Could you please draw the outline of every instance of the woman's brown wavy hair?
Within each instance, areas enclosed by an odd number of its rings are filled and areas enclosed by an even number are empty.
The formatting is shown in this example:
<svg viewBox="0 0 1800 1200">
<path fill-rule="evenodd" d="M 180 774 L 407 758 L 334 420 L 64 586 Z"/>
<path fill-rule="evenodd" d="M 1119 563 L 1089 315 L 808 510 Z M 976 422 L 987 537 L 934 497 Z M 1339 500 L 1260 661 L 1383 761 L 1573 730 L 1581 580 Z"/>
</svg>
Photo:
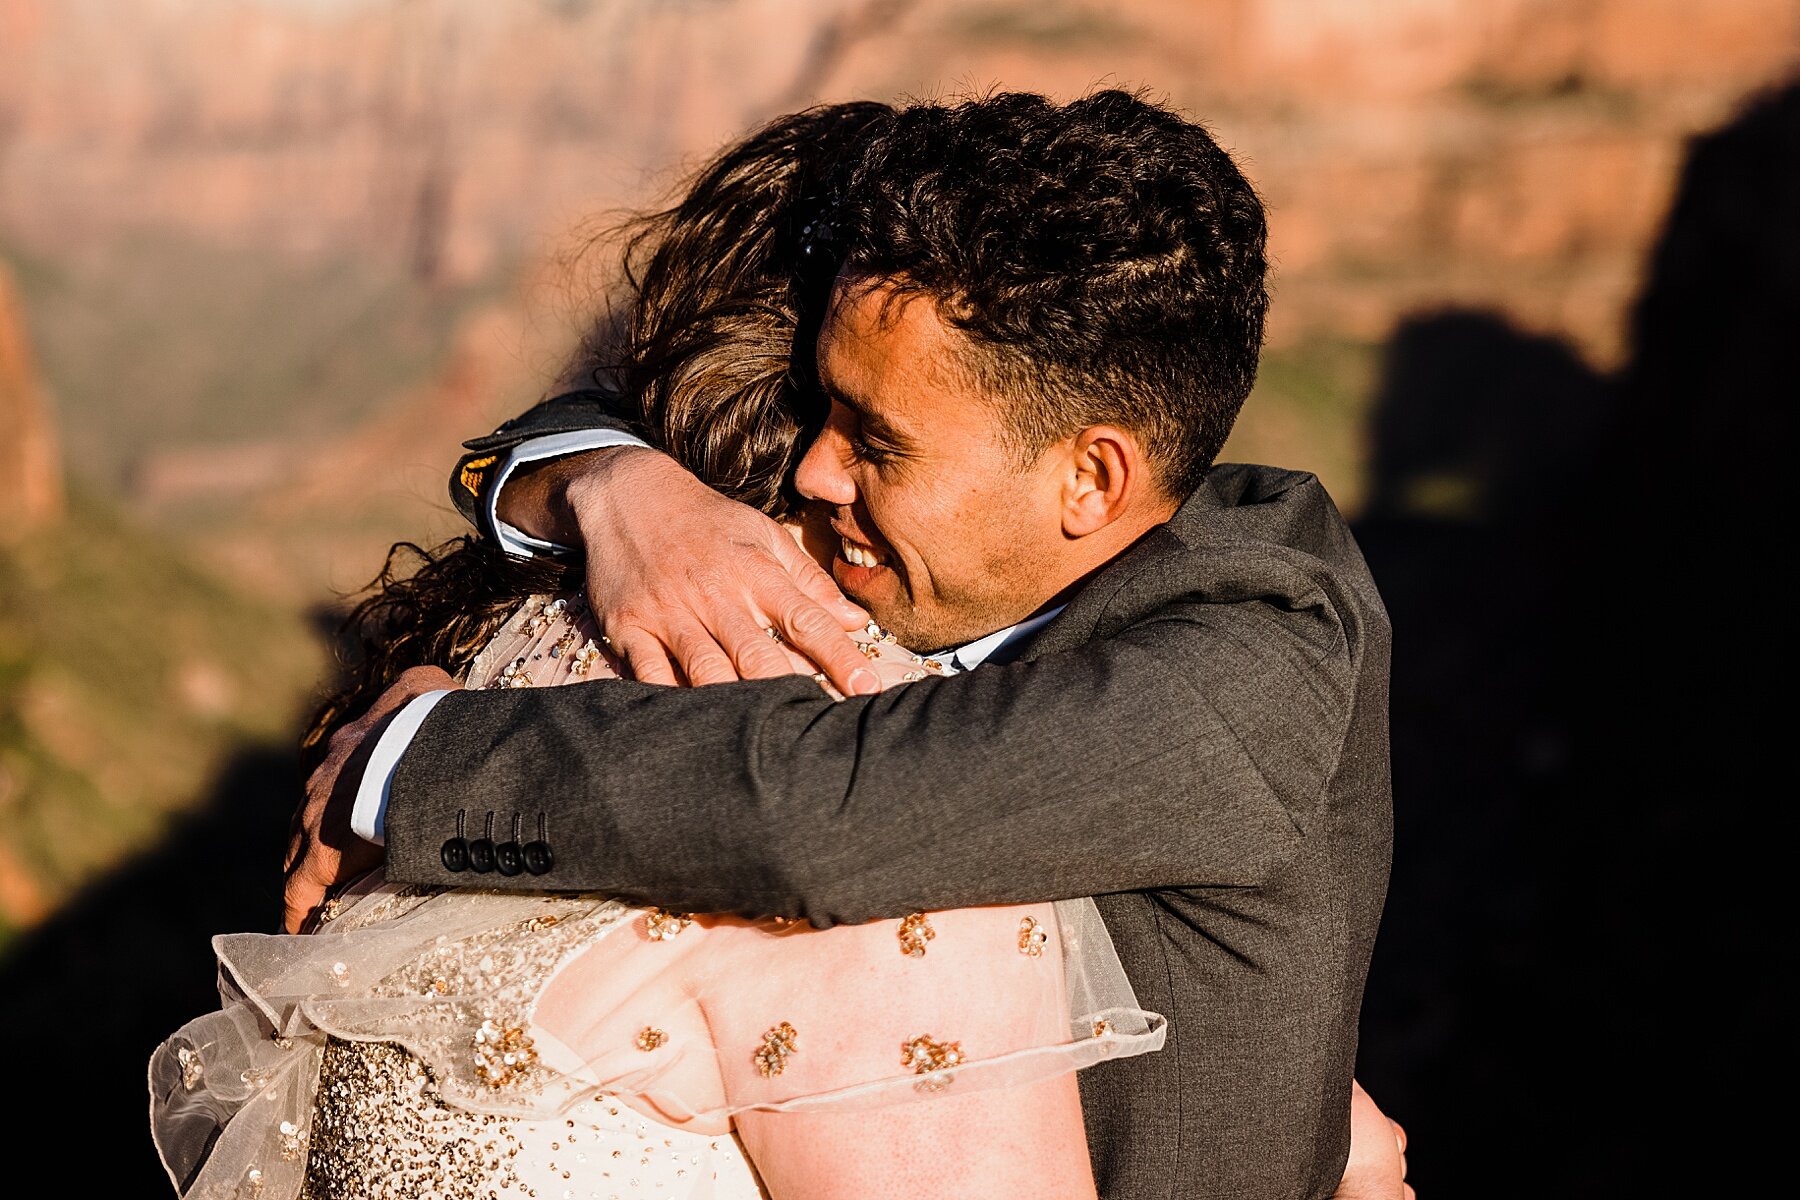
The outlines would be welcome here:
<svg viewBox="0 0 1800 1200">
<path fill-rule="evenodd" d="M 620 230 L 620 293 L 585 340 L 567 378 L 585 378 L 617 398 L 617 408 L 651 442 L 721 493 L 779 517 L 790 507 L 789 483 L 813 412 L 803 370 L 793 371 L 796 347 L 808 358 L 824 283 L 806 257 L 811 231 L 837 175 L 873 126 L 894 112 L 887 104 L 863 102 L 824 106 L 778 118 L 721 152 L 695 175 L 682 201 L 628 222 Z M 331 732 L 363 711 L 407 668 L 428 664 L 459 673 L 528 595 L 581 587 L 581 565 L 567 560 L 515 559 L 478 533 L 427 549 L 406 541 L 393 546 L 379 575 L 343 623 L 338 644 L 342 671 L 337 689 L 320 707 L 301 743 L 309 766 L 321 758 Z"/>
</svg>

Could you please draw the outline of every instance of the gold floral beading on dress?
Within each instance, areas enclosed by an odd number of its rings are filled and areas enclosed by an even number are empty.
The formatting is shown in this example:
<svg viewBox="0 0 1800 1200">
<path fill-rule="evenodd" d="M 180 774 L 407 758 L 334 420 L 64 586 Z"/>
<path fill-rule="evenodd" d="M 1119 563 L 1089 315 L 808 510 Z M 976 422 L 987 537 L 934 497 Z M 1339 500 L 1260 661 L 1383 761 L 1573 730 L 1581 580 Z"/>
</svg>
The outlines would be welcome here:
<svg viewBox="0 0 1800 1200">
<path fill-rule="evenodd" d="M 646 1126 L 596 1088 L 619 1086 L 651 1096 L 689 1086 L 667 1067 L 686 1051 L 651 1016 L 677 1020 L 674 1012 L 619 1012 L 586 1043 L 575 1038 L 570 1059 L 621 1073 L 566 1075 L 562 1021 L 571 1013 L 562 990 L 540 1011 L 547 985 L 574 956 L 616 925 L 617 952 L 643 954 L 647 971 L 680 971 L 687 951 L 701 949 L 708 931 L 674 949 L 654 945 L 704 923 L 679 911 L 653 914 L 600 897 L 516 896 L 493 900 L 491 917 L 452 892 L 442 897 L 382 887 L 375 897 L 348 899 L 332 936 L 409 916 L 413 897 L 431 906 L 415 929 L 396 928 L 394 953 L 383 937 L 317 946 L 307 962 L 314 991 L 346 1022 L 342 1041 L 325 1034 L 312 1110 L 269 1113 L 246 1157 L 225 1161 L 214 1181 L 221 1200 L 238 1193 L 251 1166 L 265 1173 L 263 1200 L 409 1200 L 429 1194 L 448 1200 L 493 1200 L 493 1196 L 649 1194 L 652 1141 L 682 1134 L 651 1119 Z M 748 1044 L 769 1105 L 781 1108 L 854 1082 L 882 1095 L 919 1100 L 979 1082 L 964 1071 L 987 1071 L 986 1053 L 1009 1058 L 1010 1045 L 994 1047 L 972 1027 L 926 1019 L 874 1030 L 877 1056 L 882 1039 L 907 1028 L 961 1028 L 984 1054 L 965 1053 L 958 1039 L 904 1039 L 902 1059 L 837 1061 L 816 1014 L 854 998 L 823 995 L 803 980 L 796 1008 L 761 1006 L 785 991 L 760 997 L 750 1022 L 782 1010 L 788 1018 L 759 1036 L 743 1023 L 722 1049 L 733 1058 Z M 561 614 L 528 639 L 507 630 L 474 672 L 476 687 L 516 663 L 526 685 L 584 682 L 574 669 L 579 646 L 587 642 L 595 678 L 620 663 L 594 626 Z M 1140 1039 L 1125 1006 L 1108 1013 L 1121 1028 L 1103 1032 L 1093 1007 L 1037 1028 L 1064 1058 L 1099 1060 Z M 892 953 L 919 958 L 935 943 L 937 912 L 904 915 L 865 941 L 877 1007 L 889 997 Z M 883 632 L 870 631 L 881 652 L 868 662 L 888 682 L 922 677 L 926 664 Z M 1024 912 L 1043 912 L 1041 946 L 1053 925 L 1047 908 L 1001 914 L 970 949 L 1003 964 L 998 937 L 1020 933 Z M 237 1077 L 240 1065 L 198 1038 L 168 1046 L 169 1066 L 182 1044 L 205 1052 L 208 1077 Z M 510 1068 L 515 1082 L 503 1083 L 477 1067 L 471 1049 L 479 1027 L 502 1068 Z M 1056 990 L 1063 978 L 1035 956 L 1020 978 Z M 795 1080 L 785 1079 L 797 1048 L 797 1023 L 809 1023 L 809 1057 Z M 540 596 L 508 624 L 550 618 Z M 302 1162 L 308 1178 L 301 1197 L 292 1197 L 291 1173 Z M 939 955 L 957 955 L 963 937 L 953 929 Z M 769 921 L 755 928 L 806 930 L 806 922 Z M 898 968 L 911 980 L 929 985 L 921 966 Z M 704 1160 L 669 1164 L 672 1177 Z M 1057 957 L 1077 946 L 1073 926 L 1071 930 Z M 396 1018 L 377 1002 L 397 998 Z M 326 973 L 341 958 L 346 979 Z M 180 1069 L 169 1074 L 180 1100 Z M 283 1162 L 284 1144 L 301 1162 Z M 505 1061 L 509 1033 L 515 1058 Z"/>
<path fill-rule="evenodd" d="M 901 953 L 909 957 L 919 958 L 925 956 L 927 949 L 927 943 L 936 937 L 936 933 L 925 913 L 913 913 L 901 920 L 897 933 Z"/>
<path fill-rule="evenodd" d="M 797 1032 L 790 1023 L 784 1021 L 764 1033 L 761 1046 L 755 1051 L 754 1059 L 759 1072 L 764 1078 L 771 1078 L 780 1074 L 786 1069 L 788 1058 L 797 1052 Z"/>
<path fill-rule="evenodd" d="M 1111 1020 L 1104 1018 L 1094 1019 L 1092 1026 L 1092 1037 L 1099 1038 L 1109 1036 L 1113 1031 Z"/>
<path fill-rule="evenodd" d="M 691 913 L 674 913 L 662 908 L 648 910 L 645 917 L 646 933 L 652 941 L 664 941 L 673 939 L 690 926 L 694 921 Z"/>
<path fill-rule="evenodd" d="M 491 1020 L 484 1020 L 474 1036 L 475 1074 L 491 1088 L 498 1089 L 518 1082 L 536 1062 L 538 1057 L 531 1038 L 518 1026 L 501 1027 Z"/>
<path fill-rule="evenodd" d="M 488 686 L 488 690 L 524 688 L 532 686 L 530 677 L 528 660 L 524 657 L 519 657 L 507 665 Z"/>
<path fill-rule="evenodd" d="M 546 630 L 562 609 L 558 608 L 556 613 L 551 613 L 549 605 L 541 604 L 524 616 L 517 628 L 517 632 L 529 636 L 537 636 Z"/>
<path fill-rule="evenodd" d="M 1036 919 L 1029 916 L 1021 919 L 1017 944 L 1019 953 L 1025 956 L 1034 958 L 1041 957 L 1048 940 L 1048 933 Z"/>
<path fill-rule="evenodd" d="M 602 652 L 599 646 L 590 639 L 579 649 L 573 652 L 570 661 L 570 674 L 579 677 L 584 677 L 589 674 L 593 666 L 600 660 Z"/>
<path fill-rule="evenodd" d="M 938 1042 L 929 1035 L 920 1035 L 903 1043 L 901 1064 L 912 1068 L 913 1072 L 924 1077 L 914 1086 L 920 1090 L 930 1092 L 941 1091 L 949 1085 L 953 1078 L 952 1069 L 962 1064 L 966 1058 L 959 1042 L 950 1041 Z"/>
<path fill-rule="evenodd" d="M 201 1083 L 204 1075 L 204 1066 L 202 1058 L 198 1050 L 184 1046 L 177 1049 L 177 1060 L 180 1067 L 182 1083 L 185 1090 L 191 1091 Z"/>
<path fill-rule="evenodd" d="M 278 1127 L 278 1141 L 280 1154 L 284 1161 L 295 1162 L 300 1160 L 304 1154 L 306 1143 L 306 1135 L 293 1121 L 281 1121 Z"/>
</svg>

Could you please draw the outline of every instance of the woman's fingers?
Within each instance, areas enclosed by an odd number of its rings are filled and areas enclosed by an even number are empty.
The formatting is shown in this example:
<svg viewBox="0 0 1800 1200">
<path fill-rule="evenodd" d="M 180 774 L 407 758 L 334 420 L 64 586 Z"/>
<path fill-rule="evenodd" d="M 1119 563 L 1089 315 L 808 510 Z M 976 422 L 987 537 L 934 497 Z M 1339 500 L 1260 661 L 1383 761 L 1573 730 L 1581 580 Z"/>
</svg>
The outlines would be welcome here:
<svg viewBox="0 0 1800 1200">
<path fill-rule="evenodd" d="M 1334 1200 L 1394 1200 L 1411 1193 L 1404 1183 L 1405 1168 L 1403 1131 L 1383 1113 L 1359 1083 L 1353 1081 L 1350 1102 L 1351 1145 L 1343 1177 L 1334 1195 Z"/>
<path fill-rule="evenodd" d="M 788 664 L 772 652 L 771 627 L 847 694 L 878 691 L 881 682 L 845 633 L 866 625 L 867 613 L 844 598 L 817 562 L 802 551 L 787 531 L 761 513 L 717 495 L 662 454 L 621 449 L 605 456 L 567 490 L 588 559 L 589 601 L 614 646 L 642 682 L 703 684 L 784 674 Z"/>
<path fill-rule="evenodd" d="M 763 565 L 748 577 L 749 599 L 790 647 L 808 659 L 846 695 L 879 692 L 880 680 L 847 632 L 845 621 L 807 595 L 780 563 L 766 559 Z M 806 560 L 812 570 L 822 576 L 816 564 Z M 846 617 L 854 610 L 853 606 L 842 609 Z"/>
<path fill-rule="evenodd" d="M 1397 1121 L 1390 1119 L 1390 1123 L 1393 1129 L 1399 1153 L 1399 1169 L 1400 1177 L 1404 1184 L 1408 1171 L 1408 1164 L 1406 1156 L 1407 1143 L 1408 1139 L 1404 1127 Z M 1416 1200 L 1416 1194 L 1411 1184 L 1406 1184 L 1403 1189 L 1403 1200 Z"/>
<path fill-rule="evenodd" d="M 863 628 L 871 619 L 867 611 L 844 596 L 831 577 L 810 554 L 791 538 L 783 536 L 773 546 L 773 555 L 779 567 L 802 593 L 837 618 L 844 632 L 848 632 Z"/>
<path fill-rule="evenodd" d="M 699 686 L 736 681 L 739 677 L 730 655 L 705 627 L 696 622 L 683 622 L 676 625 L 670 636 L 668 647 L 681 672 L 692 686 Z"/>
<path fill-rule="evenodd" d="M 607 638 L 616 654 L 623 659 L 631 678 L 639 682 L 667 686 L 676 686 L 678 681 L 674 667 L 661 642 L 644 630 L 633 628 L 607 633 Z"/>
<path fill-rule="evenodd" d="M 731 658 L 740 677 L 746 679 L 778 678 L 794 673 L 793 657 L 786 651 L 785 639 L 774 627 L 758 624 L 740 610 L 733 609 L 718 614 L 718 627 L 721 632 L 720 641 Z M 804 669 L 809 674 L 813 671 L 809 663 Z"/>
</svg>

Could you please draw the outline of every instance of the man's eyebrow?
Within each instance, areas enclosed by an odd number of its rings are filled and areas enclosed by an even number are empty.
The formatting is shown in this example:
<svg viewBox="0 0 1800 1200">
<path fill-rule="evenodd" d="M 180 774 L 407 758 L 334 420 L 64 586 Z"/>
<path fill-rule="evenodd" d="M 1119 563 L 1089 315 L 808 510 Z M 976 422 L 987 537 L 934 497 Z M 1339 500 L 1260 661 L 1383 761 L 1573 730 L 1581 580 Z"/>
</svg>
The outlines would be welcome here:
<svg viewBox="0 0 1800 1200">
<path fill-rule="evenodd" d="M 912 439 L 890 419 L 870 411 L 868 407 L 856 397 L 849 395 L 827 382 L 820 380 L 821 387 L 827 397 L 843 405 L 855 414 L 862 432 L 892 445 L 896 448 L 904 448 L 912 445 Z"/>
<path fill-rule="evenodd" d="M 891 421 L 856 406 L 850 405 L 858 415 L 861 432 L 863 436 L 885 444 L 892 449 L 903 450 L 910 448 L 913 444 L 912 439 Z"/>
</svg>

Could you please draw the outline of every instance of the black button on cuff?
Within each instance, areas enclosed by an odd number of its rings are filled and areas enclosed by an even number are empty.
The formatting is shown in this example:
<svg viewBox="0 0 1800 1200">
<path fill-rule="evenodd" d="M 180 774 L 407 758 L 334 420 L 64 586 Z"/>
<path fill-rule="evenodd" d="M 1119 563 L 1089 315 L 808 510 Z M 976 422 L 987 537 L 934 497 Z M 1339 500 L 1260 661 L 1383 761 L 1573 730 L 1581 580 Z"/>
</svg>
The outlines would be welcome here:
<svg viewBox="0 0 1800 1200">
<path fill-rule="evenodd" d="M 469 867 L 477 873 L 487 873 L 493 871 L 496 866 L 495 845 L 488 837 L 471 841 L 468 848 Z"/>
<path fill-rule="evenodd" d="M 544 841 L 535 841 L 525 845 L 522 850 L 523 863 L 526 870 L 535 875 L 542 875 L 552 870 L 554 859 L 550 845 Z"/>
<path fill-rule="evenodd" d="M 522 851 L 518 843 L 510 840 L 495 847 L 495 865 L 501 874 L 509 877 L 518 875 L 524 867 Z"/>
<path fill-rule="evenodd" d="M 461 872 L 469 868 L 469 849 L 466 840 L 460 837 L 447 839 L 441 848 L 440 857 L 445 869 L 453 873 Z"/>
</svg>

